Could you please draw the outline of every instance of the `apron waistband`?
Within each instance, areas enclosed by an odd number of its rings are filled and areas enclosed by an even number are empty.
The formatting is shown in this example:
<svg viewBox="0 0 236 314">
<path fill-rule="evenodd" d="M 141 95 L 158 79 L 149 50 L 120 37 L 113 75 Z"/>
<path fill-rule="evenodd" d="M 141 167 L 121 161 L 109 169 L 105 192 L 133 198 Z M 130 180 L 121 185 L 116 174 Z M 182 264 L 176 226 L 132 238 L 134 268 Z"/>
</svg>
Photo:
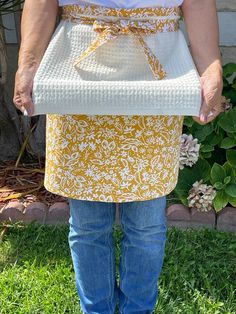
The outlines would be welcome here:
<svg viewBox="0 0 236 314">
<path fill-rule="evenodd" d="M 86 58 L 102 45 L 116 38 L 120 35 L 132 35 L 139 41 L 155 79 L 159 80 L 166 77 L 166 73 L 163 68 L 158 59 L 145 42 L 143 35 L 148 35 L 160 32 L 171 32 L 179 30 L 179 21 L 181 14 L 181 10 L 178 6 L 169 8 L 161 7 L 150 7 L 126 9 L 127 8 L 113 8 L 90 4 L 87 5 L 73 4 L 71 5 L 66 5 L 62 7 L 62 20 L 69 20 L 73 22 L 91 25 L 93 26 L 93 30 L 97 32 L 98 36 L 96 38 L 84 52 L 74 61 L 73 65 L 78 68 L 81 61 Z"/>
</svg>

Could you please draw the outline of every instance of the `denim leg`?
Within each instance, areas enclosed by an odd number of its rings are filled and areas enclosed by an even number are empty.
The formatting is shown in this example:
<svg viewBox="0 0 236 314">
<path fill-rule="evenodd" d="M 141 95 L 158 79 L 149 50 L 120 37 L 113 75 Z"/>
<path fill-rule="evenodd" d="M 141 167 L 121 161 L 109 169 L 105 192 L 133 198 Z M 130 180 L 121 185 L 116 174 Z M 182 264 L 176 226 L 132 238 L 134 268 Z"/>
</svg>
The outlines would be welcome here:
<svg viewBox="0 0 236 314">
<path fill-rule="evenodd" d="M 123 237 L 121 243 L 120 277 L 119 298 L 119 309 L 121 314 L 148 314 L 153 312 L 158 296 L 159 291 L 158 286 L 158 280 L 163 264 L 165 248 L 167 227 L 166 224 L 166 196 L 146 201 L 130 202 L 120 203 L 120 220 L 123 231 Z"/>
<path fill-rule="evenodd" d="M 76 287 L 80 299 L 80 303 L 83 313 L 90 314 L 114 314 L 116 304 L 118 297 L 118 290 L 116 285 L 115 270 L 115 249 L 113 244 L 112 229 L 115 218 L 115 203 L 69 199 L 70 211 L 69 223 L 70 227 L 68 238 L 75 274 Z"/>
</svg>

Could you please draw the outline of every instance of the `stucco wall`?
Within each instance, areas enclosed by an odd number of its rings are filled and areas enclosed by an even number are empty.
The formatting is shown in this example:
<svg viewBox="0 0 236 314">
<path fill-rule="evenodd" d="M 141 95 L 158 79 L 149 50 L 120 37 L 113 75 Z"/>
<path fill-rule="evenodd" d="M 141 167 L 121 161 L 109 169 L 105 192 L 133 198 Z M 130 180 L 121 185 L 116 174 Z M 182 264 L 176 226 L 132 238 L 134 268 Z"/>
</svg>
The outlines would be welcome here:
<svg viewBox="0 0 236 314">
<path fill-rule="evenodd" d="M 236 0 L 217 0 L 218 16 L 219 20 L 220 38 L 220 44 L 222 56 L 223 64 L 230 62 L 236 62 Z M 181 28 L 184 32 L 187 40 L 187 35 L 185 31 L 184 23 L 182 23 Z"/>
<path fill-rule="evenodd" d="M 236 62 L 236 0 L 218 0 L 217 2 L 218 8 L 219 14 L 218 12 L 219 17 L 220 27 L 220 41 L 222 54 L 224 63 L 229 62 Z"/>
</svg>

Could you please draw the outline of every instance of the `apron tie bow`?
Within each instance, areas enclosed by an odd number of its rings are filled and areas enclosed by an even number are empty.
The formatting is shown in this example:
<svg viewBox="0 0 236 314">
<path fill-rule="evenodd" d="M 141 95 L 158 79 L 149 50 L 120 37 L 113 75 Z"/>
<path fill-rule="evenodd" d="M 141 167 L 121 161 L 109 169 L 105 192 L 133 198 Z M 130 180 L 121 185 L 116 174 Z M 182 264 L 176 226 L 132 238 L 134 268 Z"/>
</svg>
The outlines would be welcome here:
<svg viewBox="0 0 236 314">
<path fill-rule="evenodd" d="M 69 18 L 73 21 L 79 19 L 79 23 L 92 25 L 94 31 L 98 33 L 97 37 L 92 42 L 86 50 L 74 61 L 73 65 L 79 69 L 80 62 L 91 55 L 94 52 L 101 46 L 115 39 L 120 35 L 131 35 L 138 41 L 143 51 L 155 79 L 160 80 L 166 77 L 166 73 L 163 68 L 156 55 L 151 50 L 145 41 L 143 35 L 153 34 L 159 31 L 162 32 L 177 31 L 179 27 L 179 8 L 162 9 L 164 8 L 151 10 L 150 16 L 144 16 L 142 13 L 142 9 L 131 9 L 132 13 L 128 17 L 124 10 L 111 10 L 112 17 L 117 19 L 114 20 L 99 19 L 99 14 L 95 5 L 92 12 L 87 12 L 86 7 L 85 9 L 87 16 L 85 15 L 80 16 L 80 11 L 79 16 L 73 15 L 70 9 L 66 10 L 66 7 L 64 10 L 63 18 Z M 104 11 L 106 17 L 110 15 L 106 8 L 102 8 Z M 164 15 L 159 18 L 154 18 L 157 10 L 159 15 Z M 96 18 L 88 15 L 94 15 L 98 15 Z"/>
<path fill-rule="evenodd" d="M 93 23 L 93 30 L 99 33 L 95 39 L 85 51 L 74 61 L 73 65 L 79 68 L 79 63 L 90 55 L 98 48 L 104 44 L 118 37 L 120 34 L 125 35 L 133 35 L 139 42 L 147 59 L 148 63 L 153 74 L 155 79 L 159 80 L 164 78 L 167 75 L 163 68 L 158 59 L 148 46 L 142 36 L 142 34 L 147 34 L 154 33 L 153 29 L 147 27 L 147 23 L 141 23 L 137 21 L 127 20 L 120 20 L 117 22 L 108 22 L 104 21 L 94 20 Z M 81 22 L 90 22 L 86 19 Z"/>
</svg>

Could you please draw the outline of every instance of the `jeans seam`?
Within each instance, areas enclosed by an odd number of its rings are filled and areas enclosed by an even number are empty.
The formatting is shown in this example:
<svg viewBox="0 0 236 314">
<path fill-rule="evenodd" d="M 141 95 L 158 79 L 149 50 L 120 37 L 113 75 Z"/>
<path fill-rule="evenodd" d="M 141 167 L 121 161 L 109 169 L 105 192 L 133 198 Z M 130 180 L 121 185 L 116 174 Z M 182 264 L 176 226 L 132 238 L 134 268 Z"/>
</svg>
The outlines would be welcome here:
<svg viewBox="0 0 236 314">
<path fill-rule="evenodd" d="M 111 232 L 108 232 L 107 237 L 107 241 L 110 251 L 109 257 L 110 269 L 110 273 L 108 275 L 109 288 L 110 292 L 110 297 L 108 297 L 107 301 L 110 312 L 112 314 L 112 310 L 111 306 L 113 293 L 112 295 L 112 282 L 113 270 L 112 255 L 113 253 L 111 245 L 109 241 L 110 233 Z M 112 211 L 112 202 L 110 205 L 110 209 L 109 213 L 110 223 L 112 223 L 112 216 L 113 218 Z M 110 280 L 111 279 L 111 282 Z"/>
<path fill-rule="evenodd" d="M 125 255 L 126 257 L 126 252 L 128 248 L 125 246 L 124 245 L 123 260 L 123 265 L 124 269 L 123 278 L 124 278 L 127 272 L 126 262 Z M 119 204 L 121 205 L 120 213 L 121 211 L 121 224 L 123 228 L 123 236 L 125 236 L 124 227 L 125 227 L 123 223 L 123 214 L 124 216 L 123 204 Z M 123 314 L 126 306 L 128 302 L 128 298 L 127 298 L 124 293 L 124 295 L 125 299 L 122 310 L 121 314 Z"/>
</svg>

